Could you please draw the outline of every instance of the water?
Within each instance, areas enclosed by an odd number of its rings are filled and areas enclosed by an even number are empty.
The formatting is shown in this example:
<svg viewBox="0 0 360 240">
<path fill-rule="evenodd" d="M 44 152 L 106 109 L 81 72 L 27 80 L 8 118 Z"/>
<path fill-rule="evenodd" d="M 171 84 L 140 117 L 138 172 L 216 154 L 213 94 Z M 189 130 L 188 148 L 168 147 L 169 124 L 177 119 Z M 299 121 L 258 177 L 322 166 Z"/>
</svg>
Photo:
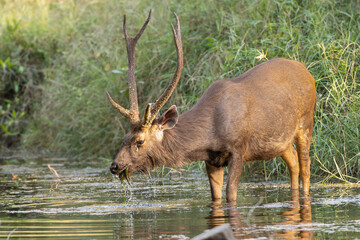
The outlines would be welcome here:
<svg viewBox="0 0 360 240">
<path fill-rule="evenodd" d="M 125 191 L 119 180 L 108 173 L 108 163 L 89 161 L 79 163 L 73 162 L 69 159 L 49 159 L 24 161 L 12 159 L 0 160 L 0 239 L 36 239 L 40 238 L 57 239 L 188 239 L 201 233 L 205 230 L 226 223 L 230 223 L 237 238 L 242 239 L 360 239 L 360 185 L 313 185 L 311 189 L 311 203 L 300 197 L 291 196 L 288 181 L 276 182 L 259 182 L 243 180 L 239 186 L 237 207 L 211 203 L 207 176 L 199 170 L 173 172 L 160 176 L 153 172 L 151 178 L 139 175 L 132 177 L 132 186 Z M 61 181 L 48 168 L 48 162 L 61 176 Z"/>
</svg>

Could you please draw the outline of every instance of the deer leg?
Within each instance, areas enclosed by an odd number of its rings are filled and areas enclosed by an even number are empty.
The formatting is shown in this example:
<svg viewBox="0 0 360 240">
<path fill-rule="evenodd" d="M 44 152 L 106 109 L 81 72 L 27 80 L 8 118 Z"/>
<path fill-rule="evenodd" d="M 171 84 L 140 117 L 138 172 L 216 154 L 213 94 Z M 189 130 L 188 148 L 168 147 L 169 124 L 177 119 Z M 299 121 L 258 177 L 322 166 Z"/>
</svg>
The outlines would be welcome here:
<svg viewBox="0 0 360 240">
<path fill-rule="evenodd" d="M 214 201 L 221 201 L 222 196 L 223 178 L 224 172 L 223 167 L 216 167 L 209 164 L 210 163 L 205 162 L 206 164 L 206 169 L 208 176 L 210 184 L 212 199 Z"/>
<path fill-rule="evenodd" d="M 302 183 L 303 191 L 303 192 L 305 196 L 309 196 L 310 180 L 310 165 L 311 161 L 309 155 L 311 140 L 313 125 L 313 121 L 312 114 L 310 120 L 307 125 L 303 124 L 304 125 L 308 127 L 304 128 L 306 127 L 300 128 L 297 132 L 297 134 L 295 140 L 298 155 L 300 166 L 300 175 Z"/>
<path fill-rule="evenodd" d="M 227 181 L 226 194 L 227 202 L 230 203 L 236 201 L 237 195 L 238 183 L 239 185 L 242 169 L 243 161 L 241 157 L 237 154 L 233 154 L 233 156 L 228 166 L 228 174 Z"/>
<path fill-rule="evenodd" d="M 299 188 L 299 163 L 297 154 L 294 148 L 291 144 L 285 151 L 281 156 L 287 165 L 290 174 L 291 182 L 291 190 L 298 190 Z"/>
</svg>

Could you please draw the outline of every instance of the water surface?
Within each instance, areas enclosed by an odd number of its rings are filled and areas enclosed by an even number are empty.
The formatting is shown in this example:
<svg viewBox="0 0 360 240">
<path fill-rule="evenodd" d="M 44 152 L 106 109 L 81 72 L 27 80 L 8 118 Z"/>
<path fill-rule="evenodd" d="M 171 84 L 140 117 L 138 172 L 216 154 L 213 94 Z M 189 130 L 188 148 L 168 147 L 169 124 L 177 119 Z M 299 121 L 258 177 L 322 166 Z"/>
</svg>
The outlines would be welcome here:
<svg viewBox="0 0 360 240">
<path fill-rule="evenodd" d="M 224 204 L 212 204 L 207 177 L 201 170 L 158 173 L 152 173 L 150 178 L 140 175 L 133 176 L 131 186 L 125 191 L 119 180 L 108 173 L 108 163 L 89 161 L 77 163 L 67 159 L 18 160 L 10 158 L 0 161 L 0 239 L 36 239 L 40 238 L 57 239 L 188 239 L 201 233 L 205 230 L 226 223 L 230 223 L 237 238 L 242 239 L 360 239 L 360 185 L 329 185 L 313 184 L 311 188 L 311 202 L 301 197 L 291 196 L 288 181 L 264 182 L 243 179 L 238 191 L 238 199 L 236 207 Z M 49 169 L 47 163 L 57 171 L 61 178 L 56 177 Z"/>
</svg>

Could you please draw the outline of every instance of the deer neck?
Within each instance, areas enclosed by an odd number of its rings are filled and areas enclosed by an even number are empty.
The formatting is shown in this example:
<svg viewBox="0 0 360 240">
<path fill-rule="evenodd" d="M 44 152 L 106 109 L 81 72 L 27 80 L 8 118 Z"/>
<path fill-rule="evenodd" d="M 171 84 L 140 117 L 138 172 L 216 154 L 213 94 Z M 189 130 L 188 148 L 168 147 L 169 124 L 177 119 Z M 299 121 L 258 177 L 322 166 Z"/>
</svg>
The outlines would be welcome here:
<svg viewBox="0 0 360 240">
<path fill-rule="evenodd" d="M 163 165 L 173 167 L 178 167 L 191 162 L 203 160 L 206 160 L 208 156 L 208 151 L 211 137 L 209 138 L 208 128 L 204 127 L 204 122 L 194 118 L 191 114 L 181 114 L 179 118 L 178 122 L 174 128 L 164 131 L 163 139 L 161 148 L 161 155 L 156 156 L 159 165 Z"/>
</svg>

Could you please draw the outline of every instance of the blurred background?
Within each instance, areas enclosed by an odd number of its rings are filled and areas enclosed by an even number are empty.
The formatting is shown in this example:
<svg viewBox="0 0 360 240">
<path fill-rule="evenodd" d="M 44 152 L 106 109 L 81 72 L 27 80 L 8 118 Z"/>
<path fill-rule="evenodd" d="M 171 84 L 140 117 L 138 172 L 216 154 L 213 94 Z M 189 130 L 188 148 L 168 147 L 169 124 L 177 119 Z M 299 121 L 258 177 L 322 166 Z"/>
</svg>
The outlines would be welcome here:
<svg viewBox="0 0 360 240">
<path fill-rule="evenodd" d="M 176 104 L 181 113 L 193 106 L 212 82 L 222 78 L 235 77 L 258 64 L 272 58 L 283 57 L 303 62 L 315 78 L 318 94 L 311 154 L 312 162 L 312 176 L 326 180 L 357 181 L 360 175 L 360 56 L 360 2 L 356 0 L 343 1 L 327 0 L 282 1 L 252 0 L 195 1 L 191 0 L 176 1 L 62 0 L 0 0 L 0 157 L 20 153 L 26 157 L 30 154 L 69 156 L 80 159 L 104 159 L 107 164 L 120 147 L 122 138 L 128 129 L 128 122 L 108 102 L 105 93 L 107 89 L 120 104 L 128 108 L 127 57 L 122 29 L 123 15 L 127 14 L 128 34 L 135 35 L 147 17 L 149 9 L 153 9 L 152 20 L 136 47 L 136 72 L 140 111 L 142 112 L 148 102 L 153 102 L 166 86 L 172 77 L 176 64 L 176 54 L 170 26 L 174 21 L 173 11 L 180 17 L 184 54 L 184 67 L 181 79 L 174 94 L 165 107 Z M 244 166 L 246 174 L 258 175 L 266 179 L 283 175 L 288 170 L 281 158 L 274 161 L 250 163 Z"/>
</svg>

